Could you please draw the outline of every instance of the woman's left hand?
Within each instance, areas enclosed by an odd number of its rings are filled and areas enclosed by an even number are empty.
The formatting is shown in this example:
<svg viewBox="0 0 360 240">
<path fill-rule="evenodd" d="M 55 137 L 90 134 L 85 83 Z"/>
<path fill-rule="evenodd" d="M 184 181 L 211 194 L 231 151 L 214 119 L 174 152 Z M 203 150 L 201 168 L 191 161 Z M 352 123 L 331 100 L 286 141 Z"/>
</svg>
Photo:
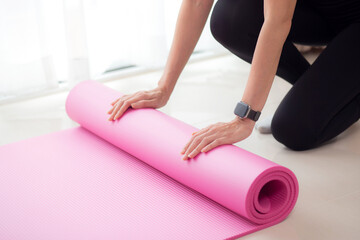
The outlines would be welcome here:
<svg viewBox="0 0 360 240">
<path fill-rule="evenodd" d="M 187 160 L 189 158 L 194 158 L 198 153 L 202 152 L 206 152 L 220 145 L 227 144 L 232 144 L 240 141 L 250 136 L 255 124 L 255 122 L 249 119 L 241 119 L 237 116 L 235 119 L 229 122 L 221 122 L 213 124 L 194 133 L 189 142 L 188 142 L 180 153 L 184 155 L 183 160 Z"/>
</svg>

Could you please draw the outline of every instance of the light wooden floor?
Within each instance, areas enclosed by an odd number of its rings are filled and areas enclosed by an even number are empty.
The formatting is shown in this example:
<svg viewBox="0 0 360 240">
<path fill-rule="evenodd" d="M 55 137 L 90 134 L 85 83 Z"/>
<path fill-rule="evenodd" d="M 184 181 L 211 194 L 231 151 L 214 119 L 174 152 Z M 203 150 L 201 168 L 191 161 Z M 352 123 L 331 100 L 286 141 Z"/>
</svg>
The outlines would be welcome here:
<svg viewBox="0 0 360 240">
<path fill-rule="evenodd" d="M 270 135 L 262 135 L 255 130 L 249 138 L 236 144 L 243 148 L 289 168 L 297 175 L 300 186 L 300 195 L 296 206 L 290 217 L 280 224 L 245 237 L 243 239 L 281 240 L 310 239 L 360 239 L 360 121 L 328 144 L 317 149 L 301 152 L 295 152 L 288 149 L 279 143 Z M 227 55 L 204 61 L 188 64 L 183 73 L 168 104 L 160 110 L 174 117 L 200 128 L 219 121 L 230 121 L 233 117 L 233 110 L 236 103 L 241 97 L 249 71 L 250 65 L 232 55 Z M 59 93 L 53 95 L 0 106 L 0 145 L 76 126 L 67 116 L 65 112 L 64 103 L 67 93 Z M 139 76 L 113 81 L 105 84 L 127 94 L 142 89 L 149 89 L 155 86 L 161 75 L 161 71 Z M 262 117 L 272 114 L 283 97 L 291 86 L 280 78 L 276 77 L 267 103 L 263 111 Z"/>
</svg>

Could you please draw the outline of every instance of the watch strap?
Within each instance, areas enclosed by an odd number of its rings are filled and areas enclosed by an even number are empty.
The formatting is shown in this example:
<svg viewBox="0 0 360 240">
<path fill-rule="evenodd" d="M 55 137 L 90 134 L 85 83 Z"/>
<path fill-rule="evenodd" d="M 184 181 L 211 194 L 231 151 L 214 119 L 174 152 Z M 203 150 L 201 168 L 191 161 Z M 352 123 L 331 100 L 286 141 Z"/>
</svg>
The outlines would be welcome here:
<svg viewBox="0 0 360 240">
<path fill-rule="evenodd" d="M 255 111 L 251 109 L 250 109 L 248 114 L 247 117 L 248 118 L 254 121 L 257 121 L 259 119 L 261 112 Z"/>
<path fill-rule="evenodd" d="M 239 102 L 238 102 L 234 110 L 234 114 L 241 118 L 248 118 L 254 121 L 257 121 L 259 118 L 261 114 L 261 112 L 260 111 L 256 111 L 252 109 L 251 108 L 246 102 L 241 101 Z"/>
</svg>

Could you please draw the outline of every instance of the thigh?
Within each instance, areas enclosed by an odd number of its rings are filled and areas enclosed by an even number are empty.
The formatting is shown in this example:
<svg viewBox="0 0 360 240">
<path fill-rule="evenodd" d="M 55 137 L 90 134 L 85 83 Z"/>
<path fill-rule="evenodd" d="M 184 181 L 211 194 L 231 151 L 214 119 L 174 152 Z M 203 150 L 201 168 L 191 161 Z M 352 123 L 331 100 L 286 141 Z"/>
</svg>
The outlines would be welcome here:
<svg viewBox="0 0 360 240">
<path fill-rule="evenodd" d="M 212 11 L 210 22 L 211 27 L 215 34 L 212 34 L 225 38 L 222 40 L 231 41 L 235 41 L 238 39 L 242 39 L 248 35 L 248 36 L 257 38 L 261 29 L 264 19 L 264 7 L 263 9 L 264 0 L 218 0 L 215 5 Z M 328 22 L 309 4 L 303 0 L 297 0 L 296 6 L 294 12 L 291 29 L 288 37 L 292 42 L 313 45 L 323 45 L 328 43 L 334 36 L 334 32 Z"/>
<path fill-rule="evenodd" d="M 218 0 L 213 9 L 210 21 L 211 31 L 215 39 L 235 55 L 251 64 L 256 45 L 258 36 L 264 21 L 264 17 L 263 0 Z M 307 70 L 310 65 L 307 61 L 294 45 L 293 42 L 298 43 L 318 45 L 322 45 L 327 43 L 331 37 L 327 23 L 309 6 L 302 1 L 304 0 L 298 0 L 295 10 L 291 29 L 289 35 L 284 44 L 280 58 L 278 68 L 276 74 L 287 81 L 292 84 L 296 82 L 299 77 Z"/>
<path fill-rule="evenodd" d="M 332 26 L 329 21 L 324 18 L 314 7 L 307 2 L 303 0 L 297 0 L 297 2 L 293 16 L 291 29 L 289 33 L 288 39 L 293 42 L 306 45 L 326 45 L 334 38 L 336 34 Z"/>
<path fill-rule="evenodd" d="M 360 91 L 360 22 L 349 26 L 337 35 L 328 45 L 308 70 L 300 77 L 287 94 L 280 104 L 275 114 L 272 124 L 273 133 L 276 139 L 292 148 L 311 148 L 336 135 L 346 128 L 336 128 L 328 124 L 343 124 L 343 122 L 336 121 L 336 119 L 350 119 L 347 124 L 349 126 L 359 118 L 360 105 L 356 104 Z M 339 129 L 338 132 L 328 133 L 329 129 Z M 346 109 L 350 102 L 353 109 Z M 340 115 L 345 112 L 346 116 Z"/>
</svg>

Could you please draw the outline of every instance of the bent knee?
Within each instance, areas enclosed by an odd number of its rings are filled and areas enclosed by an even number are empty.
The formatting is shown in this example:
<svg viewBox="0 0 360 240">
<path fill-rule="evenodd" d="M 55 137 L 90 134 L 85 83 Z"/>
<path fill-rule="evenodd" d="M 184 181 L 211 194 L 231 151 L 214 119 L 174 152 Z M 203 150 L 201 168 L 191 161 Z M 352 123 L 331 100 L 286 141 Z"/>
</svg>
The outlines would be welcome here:
<svg viewBox="0 0 360 240">
<path fill-rule="evenodd" d="M 257 36 L 260 31 L 262 23 L 261 18 L 263 15 L 262 9 L 258 5 L 262 6 L 261 1 L 257 0 L 217 0 L 213 9 L 210 20 L 210 30 L 214 38 L 225 47 L 231 47 L 235 42 L 237 46 L 243 46 L 248 47 L 249 43 L 253 43 L 256 44 Z M 250 34 L 252 37 L 249 39 Z"/>
<path fill-rule="evenodd" d="M 293 150 L 298 151 L 308 150 L 313 148 L 317 146 L 318 140 L 316 133 L 312 127 L 307 126 L 306 122 L 303 122 L 302 119 L 293 119 L 282 116 L 282 117 L 275 115 L 272 121 L 271 126 L 272 133 L 275 139 L 287 147 Z"/>
<path fill-rule="evenodd" d="M 210 20 L 210 29 L 211 33 L 213 36 L 219 43 L 223 44 L 227 42 L 228 42 L 231 36 L 230 31 L 231 33 L 231 25 L 233 20 L 231 18 L 229 14 L 230 6 L 231 8 L 231 3 L 227 0 L 218 0 L 215 4 L 214 8 L 213 8 Z"/>
</svg>

